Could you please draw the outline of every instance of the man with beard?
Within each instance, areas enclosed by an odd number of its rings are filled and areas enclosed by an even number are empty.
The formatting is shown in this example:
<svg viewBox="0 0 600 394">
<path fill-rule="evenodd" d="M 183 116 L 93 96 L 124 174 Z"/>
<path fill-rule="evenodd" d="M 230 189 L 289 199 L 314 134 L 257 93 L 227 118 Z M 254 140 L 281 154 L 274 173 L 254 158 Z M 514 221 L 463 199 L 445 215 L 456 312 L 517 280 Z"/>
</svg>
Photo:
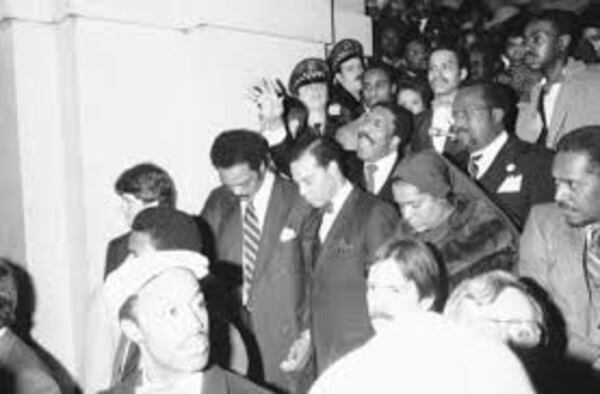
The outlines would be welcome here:
<svg viewBox="0 0 600 394">
<path fill-rule="evenodd" d="M 340 118 L 340 123 L 344 124 L 358 118 L 363 111 L 361 102 L 362 84 L 362 77 L 364 70 L 364 62 L 363 47 L 359 41 L 352 39 L 344 39 L 335 44 L 328 58 L 329 65 L 333 75 L 333 81 L 330 94 L 331 101 L 329 107 L 329 114 Z"/>
<path fill-rule="evenodd" d="M 523 140 L 540 144 L 554 149 L 560 138 L 570 131 L 583 126 L 600 123 L 600 112 L 597 107 L 600 97 L 600 69 L 591 67 L 569 57 L 569 51 L 574 39 L 573 28 L 575 18 L 570 12 L 555 10 L 547 10 L 533 17 L 524 29 L 527 46 L 526 61 L 530 68 L 541 71 L 543 75 L 542 81 L 532 88 L 530 102 L 521 104 L 516 125 L 516 133 Z"/>
<path fill-rule="evenodd" d="M 556 184 L 555 203 L 535 206 L 531 212 L 520 241 L 520 261 L 517 268 L 521 275 L 532 278 L 547 291 L 562 313 L 566 324 L 567 343 L 567 355 L 596 369 L 600 369 L 600 166 L 600 126 L 590 126 L 572 131 L 559 141 L 552 171 Z"/>
</svg>

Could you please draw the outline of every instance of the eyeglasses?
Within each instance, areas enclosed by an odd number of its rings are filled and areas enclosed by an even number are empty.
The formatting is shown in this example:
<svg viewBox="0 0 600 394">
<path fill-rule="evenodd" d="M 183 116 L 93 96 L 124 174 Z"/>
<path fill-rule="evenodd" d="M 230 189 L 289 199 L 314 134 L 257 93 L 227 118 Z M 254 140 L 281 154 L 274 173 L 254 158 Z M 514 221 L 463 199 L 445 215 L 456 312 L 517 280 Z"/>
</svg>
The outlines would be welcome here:
<svg viewBox="0 0 600 394">
<path fill-rule="evenodd" d="M 475 113 L 483 111 L 488 111 L 490 107 L 483 105 L 479 106 L 477 106 L 467 107 L 463 109 L 455 110 L 452 111 L 452 116 L 454 120 L 461 119 L 471 119 L 471 118 Z"/>
</svg>

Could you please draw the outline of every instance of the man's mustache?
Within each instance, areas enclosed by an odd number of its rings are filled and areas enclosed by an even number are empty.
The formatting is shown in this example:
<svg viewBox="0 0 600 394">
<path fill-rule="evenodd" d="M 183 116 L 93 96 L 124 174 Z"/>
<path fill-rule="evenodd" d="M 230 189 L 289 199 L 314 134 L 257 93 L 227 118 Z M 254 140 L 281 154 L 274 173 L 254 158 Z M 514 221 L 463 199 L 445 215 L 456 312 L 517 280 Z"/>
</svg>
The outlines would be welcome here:
<svg viewBox="0 0 600 394">
<path fill-rule="evenodd" d="M 374 141 L 372 137 L 366 133 L 364 132 L 359 132 L 358 135 L 358 139 L 364 138 L 368 140 L 371 144 L 374 144 Z"/>
</svg>

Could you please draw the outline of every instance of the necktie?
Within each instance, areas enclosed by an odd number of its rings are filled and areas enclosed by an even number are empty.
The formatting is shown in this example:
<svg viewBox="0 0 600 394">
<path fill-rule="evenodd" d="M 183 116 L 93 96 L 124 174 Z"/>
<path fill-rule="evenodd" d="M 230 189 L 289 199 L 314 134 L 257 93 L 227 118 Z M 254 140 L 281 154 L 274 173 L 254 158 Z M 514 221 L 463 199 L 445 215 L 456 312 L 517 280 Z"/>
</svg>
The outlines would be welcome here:
<svg viewBox="0 0 600 394">
<path fill-rule="evenodd" d="M 481 159 L 482 155 L 483 154 L 478 154 L 470 156 L 467 168 L 467 170 L 469 174 L 473 179 L 477 179 L 477 177 L 479 173 L 479 167 L 477 162 Z"/>
<path fill-rule="evenodd" d="M 600 227 L 596 226 L 587 229 L 586 233 L 585 260 L 589 283 L 593 285 L 594 288 L 600 288 Z"/>
<path fill-rule="evenodd" d="M 250 288 L 259 249 L 261 232 L 260 227 L 253 202 L 251 200 L 247 202 L 243 220 L 243 250 L 242 263 L 243 275 L 242 298 L 243 305 L 247 305 L 249 300 Z"/>
<path fill-rule="evenodd" d="M 365 173 L 365 178 L 366 188 L 370 193 L 375 194 L 375 180 L 374 175 L 377 170 L 377 165 L 372 163 L 368 164 L 366 164 L 364 169 Z"/>
<path fill-rule="evenodd" d="M 542 123 L 542 128 L 538 138 L 536 144 L 543 146 L 546 146 L 546 141 L 548 133 L 548 128 L 545 107 L 544 102 L 545 104 L 545 98 L 547 93 L 547 89 L 545 85 L 540 89 L 540 94 L 539 94 L 537 106 L 537 110 L 540 116 Z"/>
</svg>

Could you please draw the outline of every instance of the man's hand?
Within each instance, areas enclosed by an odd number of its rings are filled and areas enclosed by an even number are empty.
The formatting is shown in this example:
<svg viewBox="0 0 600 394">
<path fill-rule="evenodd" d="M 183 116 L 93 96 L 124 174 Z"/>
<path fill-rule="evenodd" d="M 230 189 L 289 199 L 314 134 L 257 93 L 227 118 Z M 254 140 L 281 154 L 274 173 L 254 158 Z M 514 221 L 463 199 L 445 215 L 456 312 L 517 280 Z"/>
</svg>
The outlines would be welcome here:
<svg viewBox="0 0 600 394">
<path fill-rule="evenodd" d="M 252 87 L 247 92 L 247 96 L 249 100 L 256 104 L 259 112 L 259 119 L 261 123 L 261 128 L 263 131 L 272 129 L 275 127 L 280 127 L 284 110 L 283 104 L 284 92 L 282 87 L 277 82 L 263 78 L 259 83 Z"/>
<path fill-rule="evenodd" d="M 302 370 L 309 360 L 311 353 L 311 339 L 309 330 L 305 330 L 295 342 L 291 346 L 286 359 L 280 365 L 281 370 L 285 372 L 293 372 Z"/>
</svg>

